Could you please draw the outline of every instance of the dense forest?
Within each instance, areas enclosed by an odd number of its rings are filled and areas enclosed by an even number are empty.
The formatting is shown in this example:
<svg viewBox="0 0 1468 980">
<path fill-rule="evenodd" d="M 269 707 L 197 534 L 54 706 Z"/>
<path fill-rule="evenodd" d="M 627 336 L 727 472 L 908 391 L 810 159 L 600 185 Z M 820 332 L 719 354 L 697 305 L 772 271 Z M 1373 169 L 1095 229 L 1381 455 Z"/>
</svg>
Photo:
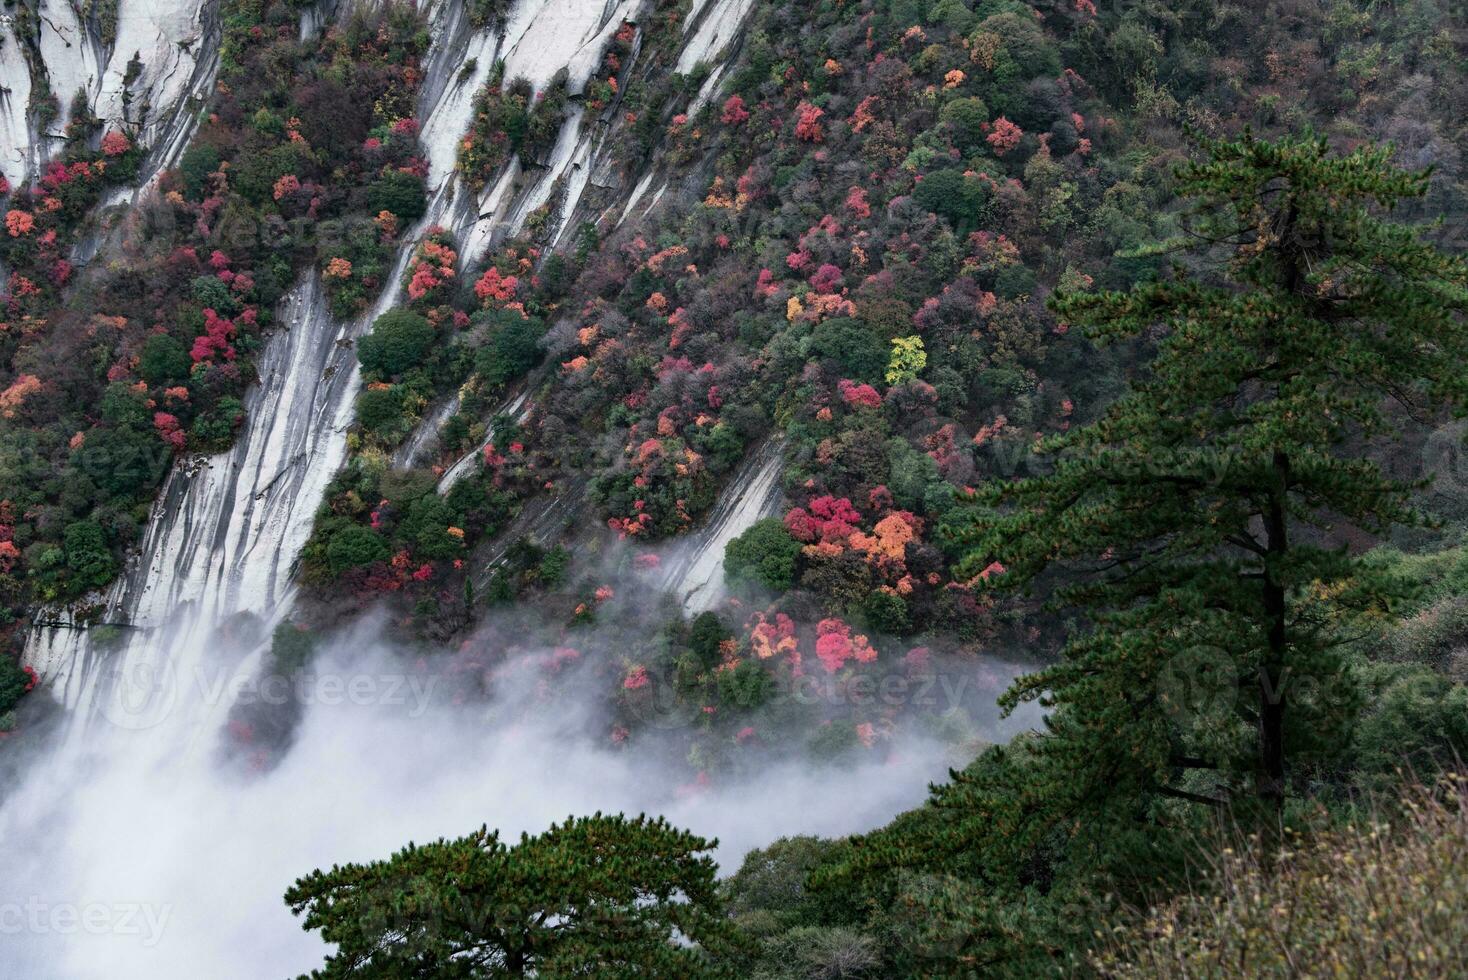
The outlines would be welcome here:
<svg viewBox="0 0 1468 980">
<path fill-rule="evenodd" d="M 589 210 L 562 180 L 513 233 L 482 242 L 425 221 L 434 192 L 418 106 L 436 9 L 392 0 L 307 37 L 296 0 L 222 0 L 219 75 L 187 148 L 125 221 L 103 206 L 149 159 L 136 131 L 71 107 L 61 152 L 32 184 L 0 187 L 0 483 L 0 734 L 45 718 L 26 638 L 61 612 L 115 634 L 107 592 L 136 558 L 164 479 L 235 443 L 283 295 L 303 277 L 319 279 L 337 320 L 371 319 L 353 347 L 361 378 L 345 446 L 295 570 L 299 594 L 287 618 L 262 629 L 263 673 L 297 678 L 332 640 L 370 616 L 409 662 L 444 679 L 454 704 L 486 704 L 530 682 L 532 715 L 591 700 L 584 737 L 674 770 L 693 787 L 730 783 L 790 759 L 824 767 L 900 755 L 907 737 L 938 739 L 963 761 L 924 803 L 864 835 L 787 837 L 720 868 L 702 831 L 645 815 L 576 815 L 516 841 L 490 827 L 301 876 L 284 901 L 333 948 L 317 976 L 1448 976 L 1467 970 L 1463 757 L 1468 750 L 1468 571 L 1460 415 L 1467 409 L 1468 15 L 1448 0 L 1179 0 L 760 0 L 748 5 L 727 65 L 680 63 L 689 0 L 649 0 L 604 30 L 586 83 L 564 69 L 542 85 L 493 65 L 461 64 L 476 81 L 468 130 L 455 136 L 454 178 L 485 200 L 552 165 L 567 128 L 595 129 L 625 194 Z M 718 600 L 695 607 L 673 592 L 680 555 L 768 460 L 779 498 L 726 542 Z M 230 711 L 220 764 L 268 774 L 300 738 L 300 706 L 251 703 Z M 501 29 L 517 4 L 477 0 L 464 8 L 479 30 Z M 937 703 L 912 694 L 959 676 L 980 681 Z"/>
</svg>

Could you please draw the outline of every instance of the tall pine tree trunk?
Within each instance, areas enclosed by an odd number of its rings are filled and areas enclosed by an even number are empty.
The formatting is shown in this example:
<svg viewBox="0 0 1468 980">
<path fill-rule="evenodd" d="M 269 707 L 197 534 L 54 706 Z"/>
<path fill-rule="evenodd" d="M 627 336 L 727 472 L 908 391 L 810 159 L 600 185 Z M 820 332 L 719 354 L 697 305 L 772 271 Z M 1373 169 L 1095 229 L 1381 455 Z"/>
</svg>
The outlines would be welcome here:
<svg viewBox="0 0 1468 980">
<path fill-rule="evenodd" d="M 1276 448 L 1273 454 L 1269 502 L 1263 597 L 1268 629 L 1267 653 L 1260 669 L 1259 766 L 1258 792 L 1262 799 L 1272 803 L 1277 812 L 1282 810 L 1285 790 L 1284 736 L 1287 672 L 1287 596 L 1279 572 L 1288 550 L 1287 505 L 1290 483 L 1290 459 L 1283 449 Z M 1313 297 L 1303 296 L 1305 262 L 1299 237 L 1299 210 L 1292 193 L 1282 213 L 1278 242 L 1283 288 L 1287 294 L 1313 305 Z M 1277 386 L 1273 394 L 1278 398 L 1280 393 Z"/>
<path fill-rule="evenodd" d="M 1283 725 L 1286 705 L 1287 601 L 1284 584 L 1279 581 L 1279 565 L 1288 549 L 1286 502 L 1289 480 L 1289 459 L 1285 453 L 1276 450 L 1273 460 L 1273 483 L 1266 523 L 1267 539 L 1264 576 L 1263 597 L 1268 626 L 1268 647 L 1259 674 L 1260 702 L 1258 739 L 1260 772 L 1258 782 L 1258 795 L 1282 809 L 1285 785 Z"/>
</svg>

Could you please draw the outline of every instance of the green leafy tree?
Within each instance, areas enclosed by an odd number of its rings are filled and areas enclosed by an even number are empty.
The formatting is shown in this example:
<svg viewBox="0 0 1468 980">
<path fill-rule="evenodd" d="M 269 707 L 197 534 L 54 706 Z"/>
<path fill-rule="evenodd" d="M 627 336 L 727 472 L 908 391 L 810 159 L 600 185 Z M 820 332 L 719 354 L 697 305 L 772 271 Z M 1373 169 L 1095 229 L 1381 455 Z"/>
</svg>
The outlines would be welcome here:
<svg viewBox="0 0 1468 980">
<path fill-rule="evenodd" d="M 178 340 L 167 334 L 154 334 L 149 336 L 143 347 L 138 372 L 151 385 L 157 386 L 179 384 L 188 379 L 192 365 L 188 352 Z"/>
<path fill-rule="evenodd" d="M 770 926 L 784 928 L 822 923 L 838 910 L 822 905 L 828 896 L 807 890 L 807 878 L 833 852 L 834 842 L 811 836 L 782 837 L 765 848 L 751 851 L 744 858 L 740 868 L 723 882 L 723 891 L 727 899 L 731 916 L 744 927 L 754 931 L 769 931 Z"/>
<path fill-rule="evenodd" d="M 310 662 L 314 655 L 318 645 L 318 636 L 302 625 L 286 620 L 278 624 L 272 633 L 270 653 L 270 663 L 274 671 L 281 673 L 288 673 L 302 668 Z"/>
<path fill-rule="evenodd" d="M 1201 807 L 1166 813 L 1166 824 L 1150 823 L 1145 806 L 1104 796 L 1104 788 L 1090 782 L 1061 809 L 1038 747 L 1045 737 L 1023 736 L 1004 746 L 993 747 L 932 792 L 931 800 L 876 831 L 837 843 L 826 860 L 812 868 L 807 886 L 826 911 L 824 925 L 860 924 L 884 940 L 884 976 L 1025 977 L 1069 974 L 1082 963 L 1096 926 L 1113 918 L 1118 903 L 1144 904 L 1163 881 L 1176 881 L 1201 829 Z M 829 726 L 821 730 L 835 736 L 851 730 Z"/>
<path fill-rule="evenodd" d="M 408 417 L 405 404 L 407 391 L 400 384 L 384 388 L 378 387 L 365 389 L 359 394 L 356 407 L 357 419 L 365 430 L 381 439 L 388 440 L 406 429 Z"/>
<path fill-rule="evenodd" d="M 694 619 L 690 627 L 689 648 L 702 667 L 709 668 L 717 666 L 722 658 L 721 646 L 725 641 L 733 639 L 733 634 L 714 611 L 705 611 Z"/>
<path fill-rule="evenodd" d="M 492 386 L 501 386 L 516 380 L 538 364 L 542 356 L 539 341 L 544 332 L 544 324 L 540 319 L 523 317 L 514 311 L 499 310 L 476 315 L 476 320 L 483 318 L 490 320 L 493 332 L 488 342 L 475 353 L 475 370 L 486 383 Z"/>
<path fill-rule="evenodd" d="M 887 364 L 888 355 L 882 338 L 862 322 L 851 318 L 837 317 L 825 321 L 816 326 L 810 341 L 810 352 L 812 356 L 833 361 L 838 365 L 845 376 L 857 381 L 878 382 Z"/>
<path fill-rule="evenodd" d="M 947 169 L 929 173 L 913 191 L 913 200 L 922 207 L 947 219 L 957 235 L 966 235 L 977 227 L 988 201 L 988 194 L 984 185 L 977 179 L 963 176 L 957 169 Z"/>
<path fill-rule="evenodd" d="M 102 526 L 93 521 L 82 521 L 68 525 L 63 531 L 63 548 L 71 586 L 78 592 L 104 587 L 116 573 L 116 563 L 108 546 Z"/>
<path fill-rule="evenodd" d="M 440 560 L 456 557 L 463 553 L 463 541 L 447 531 L 457 518 L 447 503 L 435 494 L 429 493 L 413 501 L 399 529 L 399 536 L 409 542 L 415 557 Z"/>
<path fill-rule="evenodd" d="M 809 877 L 840 844 L 826 839 L 801 836 L 780 839 L 765 848 L 748 853 L 738 871 L 724 881 L 723 888 L 732 920 L 750 940 L 738 964 L 739 974 L 769 980 L 788 978 L 850 978 L 891 976 L 881 968 L 878 944 L 874 938 L 849 927 L 830 925 L 848 919 L 850 895 L 830 895 L 807 888 Z"/>
<path fill-rule="evenodd" d="M 1150 374 L 1092 425 L 1046 441 L 1054 466 L 1047 475 L 989 487 L 954 530 L 965 555 L 958 573 L 1013 585 L 1033 583 L 1048 569 L 1070 576 L 1055 598 L 1086 616 L 1057 665 L 1023 678 L 1003 697 L 1006 708 L 1034 700 L 1053 707 L 1051 734 L 1035 746 L 1048 799 L 1031 812 L 1051 818 L 1108 797 L 1219 802 L 1250 792 L 1274 809 L 1287 795 L 1292 762 L 1339 741 L 1356 701 L 1338 651 L 1341 618 L 1385 606 L 1396 583 L 1330 542 L 1331 529 L 1342 524 L 1378 533 L 1419 519 L 1408 503 L 1414 485 L 1393 478 L 1360 454 L 1363 441 L 1391 432 L 1389 400 L 1433 410 L 1468 396 L 1465 267 L 1382 215 L 1399 201 L 1424 194 L 1429 173 L 1396 171 L 1388 149 L 1366 147 L 1337 157 L 1317 138 L 1260 141 L 1247 134 L 1236 142 L 1206 141 L 1207 159 L 1180 168 L 1180 191 L 1200 204 L 1188 226 L 1208 258 L 1227 252 L 1218 275 L 1178 275 L 1121 293 L 1070 294 L 1053 301 L 1056 312 L 1103 343 L 1160 334 Z"/>
<path fill-rule="evenodd" d="M 766 703 L 774 695 L 775 681 L 755 661 L 746 659 L 729 669 L 718 671 L 715 676 L 721 703 L 734 708 L 749 710 L 757 708 Z"/>
<path fill-rule="evenodd" d="M 364 369 L 384 377 L 394 376 L 420 364 L 427 358 L 435 337 L 433 326 L 422 316 L 406 310 L 393 310 L 377 318 L 370 333 L 358 342 L 358 358 Z"/>
<path fill-rule="evenodd" d="M 725 550 L 725 570 L 731 580 L 754 582 L 776 591 L 786 590 L 792 585 L 802 545 L 790 535 L 781 521 L 776 518 L 766 518 L 756 522 L 740 535 L 728 543 Z"/>
<path fill-rule="evenodd" d="M 21 700 L 31 682 L 31 678 L 23 669 L 16 659 L 6 653 L 0 653 L 0 715 L 6 714 Z"/>
<path fill-rule="evenodd" d="M 901 636 L 911 631 L 911 618 L 905 602 L 901 596 L 891 593 L 878 590 L 874 590 L 865 597 L 862 603 L 862 613 L 868 627 L 877 632 Z"/>
<path fill-rule="evenodd" d="M 717 890 L 715 862 L 706 852 L 716 845 L 657 819 L 597 815 L 565 821 L 511 846 L 485 828 L 458 840 L 408 846 L 388 860 L 315 871 L 297 881 L 284 898 L 305 925 L 338 947 L 315 977 L 466 978 L 605 976 L 717 977 L 727 975 L 716 964 L 735 941 Z"/>
<path fill-rule="evenodd" d="M 245 414 L 243 403 L 233 396 L 224 396 L 214 405 L 198 415 L 190 428 L 190 443 L 196 447 L 221 451 L 232 442 L 235 431 L 244 420 Z"/>
<path fill-rule="evenodd" d="M 712 426 L 705 427 L 707 431 L 699 430 L 697 446 L 715 472 L 726 472 L 739 462 L 744 452 L 744 442 L 734 427 L 721 421 Z"/>
<path fill-rule="evenodd" d="M 192 200 L 201 200 L 206 194 L 209 176 L 219 168 L 220 158 L 218 150 L 210 144 L 203 142 L 194 142 L 182 156 L 179 169 L 183 180 L 187 197 Z"/>
<path fill-rule="evenodd" d="M 957 98 L 945 105 L 941 113 L 941 120 L 950 126 L 960 149 L 967 154 L 983 147 L 989 118 L 988 110 L 982 100 L 974 97 Z"/>
<path fill-rule="evenodd" d="M 355 524 L 342 527 L 331 536 L 326 548 L 327 561 L 333 573 L 339 575 L 352 568 L 387 560 L 391 553 L 388 543 L 379 535 L 367 528 Z"/>
<path fill-rule="evenodd" d="M 111 499 L 126 499 L 157 482 L 167 466 L 167 448 L 154 433 L 127 425 L 97 429 L 89 433 L 85 444 L 73 453 L 71 463 L 77 473 L 86 477 Z"/>
<path fill-rule="evenodd" d="M 422 217 L 426 209 L 426 196 L 423 180 L 414 174 L 391 168 L 366 189 L 366 210 L 370 215 L 388 210 L 404 223 L 410 223 Z"/>
<path fill-rule="evenodd" d="M 223 281 L 214 276 L 198 276 L 192 280 L 190 292 L 201 308 L 212 308 L 222 315 L 233 315 L 241 309 L 238 298 Z M 199 328 L 203 326 L 202 314 L 195 321 Z"/>
</svg>

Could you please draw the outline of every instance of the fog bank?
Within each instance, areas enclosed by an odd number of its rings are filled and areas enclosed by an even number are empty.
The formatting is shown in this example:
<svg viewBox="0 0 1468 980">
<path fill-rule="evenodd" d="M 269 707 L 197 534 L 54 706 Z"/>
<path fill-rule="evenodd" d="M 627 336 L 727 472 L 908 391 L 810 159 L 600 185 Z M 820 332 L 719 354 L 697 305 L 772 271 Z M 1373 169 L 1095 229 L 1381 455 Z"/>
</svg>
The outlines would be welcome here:
<svg viewBox="0 0 1468 980">
<path fill-rule="evenodd" d="M 965 760 L 936 740 L 900 736 L 861 752 L 849 763 L 773 762 L 750 779 L 699 786 L 636 738 L 620 747 L 592 735 L 601 717 L 592 697 L 574 695 L 574 678 L 559 678 L 553 701 L 533 676 L 486 705 L 454 705 L 434 696 L 437 678 L 366 642 L 362 631 L 322 652 L 311 682 L 288 693 L 302 712 L 293 746 L 261 773 L 227 761 L 219 751 L 192 751 L 159 742 L 179 735 L 170 724 L 93 730 L 80 751 L 47 750 L 0 808 L 0 940 L 6 948 L 4 976 L 36 980 L 250 978 L 293 976 L 319 965 L 326 947 L 291 915 L 280 897 L 297 876 L 332 863 L 386 858 L 406 842 L 460 836 L 486 822 L 512 839 L 572 815 L 598 811 L 663 813 L 673 824 L 720 841 L 716 856 L 728 874 L 748 850 L 789 834 L 840 835 L 872 828 L 923 800 L 926 784 Z M 221 695 L 217 683 L 175 681 L 182 689 L 170 704 L 217 696 L 262 696 L 248 688 Z M 991 717 L 977 727 L 991 737 L 1003 737 Z"/>
</svg>

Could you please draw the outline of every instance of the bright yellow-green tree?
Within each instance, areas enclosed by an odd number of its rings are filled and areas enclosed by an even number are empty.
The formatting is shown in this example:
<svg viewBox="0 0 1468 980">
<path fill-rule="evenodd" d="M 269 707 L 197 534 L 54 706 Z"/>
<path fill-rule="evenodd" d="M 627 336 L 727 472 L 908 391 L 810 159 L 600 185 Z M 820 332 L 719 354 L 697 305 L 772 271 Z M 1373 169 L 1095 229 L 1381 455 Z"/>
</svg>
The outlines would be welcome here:
<svg viewBox="0 0 1468 980">
<path fill-rule="evenodd" d="M 887 383 L 893 385 L 903 384 L 915 380 L 926 366 L 927 356 L 922 339 L 916 335 L 912 336 L 893 338 L 891 342 L 892 347 L 885 376 Z"/>
</svg>

